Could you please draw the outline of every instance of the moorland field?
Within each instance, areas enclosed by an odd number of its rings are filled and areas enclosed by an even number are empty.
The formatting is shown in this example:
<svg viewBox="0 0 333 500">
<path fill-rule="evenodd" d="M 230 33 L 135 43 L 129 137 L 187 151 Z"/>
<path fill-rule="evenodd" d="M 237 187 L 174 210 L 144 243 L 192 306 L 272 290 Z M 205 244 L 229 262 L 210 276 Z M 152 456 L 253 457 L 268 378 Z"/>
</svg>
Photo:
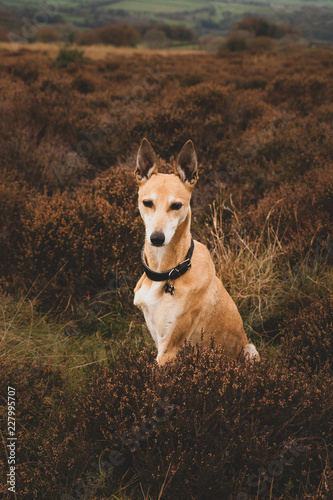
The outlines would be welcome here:
<svg viewBox="0 0 333 500">
<path fill-rule="evenodd" d="M 15 388 L 17 453 L 16 486 L 17 498 L 166 499 L 324 499 L 332 497 L 333 422 L 332 241 L 333 171 L 332 136 L 333 108 L 333 51 L 295 48 L 211 53 L 195 51 L 168 52 L 92 46 L 87 49 L 38 44 L 19 47 L 0 45 L 0 274 L 0 338 L 1 494 L 11 499 L 7 486 L 7 386 Z M 155 362 L 156 350 L 140 312 L 133 305 L 133 288 L 141 273 L 139 254 L 145 237 L 137 206 L 137 189 L 133 174 L 138 146 L 145 135 L 161 157 L 162 171 L 171 171 L 177 154 L 188 139 L 193 139 L 199 162 L 199 180 L 193 196 L 192 236 L 209 246 L 218 274 L 239 308 L 248 336 L 260 352 L 261 363 L 254 366 L 228 359 L 218 345 L 195 352 L 192 345 L 185 345 L 174 364 L 159 369 Z"/>
</svg>

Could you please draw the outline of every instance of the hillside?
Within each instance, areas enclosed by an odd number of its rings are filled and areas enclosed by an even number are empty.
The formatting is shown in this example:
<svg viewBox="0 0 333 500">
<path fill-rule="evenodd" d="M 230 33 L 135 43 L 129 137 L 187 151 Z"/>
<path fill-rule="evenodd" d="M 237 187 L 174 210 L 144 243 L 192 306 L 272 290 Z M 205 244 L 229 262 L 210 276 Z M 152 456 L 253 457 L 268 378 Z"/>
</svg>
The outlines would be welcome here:
<svg viewBox="0 0 333 500">
<path fill-rule="evenodd" d="M 223 1 L 183 0 L 179 2 L 172 0 L 157 0 L 153 2 L 142 0 L 95 0 L 71 0 L 67 2 L 59 2 L 54 12 L 47 16 L 46 23 L 52 25 L 56 25 L 67 31 L 101 27 L 108 24 L 123 23 L 134 25 L 145 23 L 167 23 L 184 25 L 192 29 L 198 37 L 208 33 L 225 35 L 230 27 L 241 18 L 248 16 L 262 16 L 271 21 L 286 23 L 300 28 L 304 37 L 311 41 L 331 41 L 333 37 L 333 9 L 332 0 L 315 1 L 299 0 L 272 2 L 264 0 L 254 0 Z M 31 19 L 33 24 L 46 22 L 44 17 L 36 15 L 41 9 L 40 3 L 36 0 L 1 0 L 0 5 L 0 25 L 7 30 L 20 30 L 24 19 Z"/>
</svg>

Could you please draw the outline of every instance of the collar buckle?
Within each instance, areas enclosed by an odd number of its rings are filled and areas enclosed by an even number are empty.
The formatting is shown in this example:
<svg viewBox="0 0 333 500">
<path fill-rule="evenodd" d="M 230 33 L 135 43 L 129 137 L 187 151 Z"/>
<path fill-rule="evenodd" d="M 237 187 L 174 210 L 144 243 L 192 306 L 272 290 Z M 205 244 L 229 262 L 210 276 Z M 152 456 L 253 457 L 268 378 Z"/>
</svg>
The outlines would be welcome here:
<svg viewBox="0 0 333 500">
<path fill-rule="evenodd" d="M 173 281 L 179 277 L 180 277 L 180 272 L 179 268 L 175 267 L 177 268 L 173 268 L 169 273 L 169 280 L 172 281 Z"/>
<path fill-rule="evenodd" d="M 189 258 L 187 258 L 169 272 L 169 280 L 174 280 L 180 277 L 185 272 L 191 268 L 191 262 Z"/>
</svg>

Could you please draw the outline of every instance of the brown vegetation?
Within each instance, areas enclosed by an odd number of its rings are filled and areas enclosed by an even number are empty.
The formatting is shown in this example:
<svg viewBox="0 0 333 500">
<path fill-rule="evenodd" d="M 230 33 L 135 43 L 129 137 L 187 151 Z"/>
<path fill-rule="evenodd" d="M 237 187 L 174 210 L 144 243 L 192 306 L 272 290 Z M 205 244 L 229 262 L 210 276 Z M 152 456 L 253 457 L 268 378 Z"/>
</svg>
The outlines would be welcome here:
<svg viewBox="0 0 333 500">
<path fill-rule="evenodd" d="M 91 497 L 98 499 L 116 497 L 121 499 L 158 498 L 164 481 L 162 498 L 258 498 L 258 487 L 263 498 L 324 499 L 332 493 L 332 297 L 332 218 L 333 168 L 331 123 L 333 115 L 332 70 L 333 54 L 326 50 L 294 50 L 286 52 L 264 50 L 259 36 L 256 52 L 190 53 L 166 53 L 97 47 L 44 50 L 1 48 L 0 193 L 1 312 L 0 325 L 0 391 L 4 395 L 8 384 L 17 388 L 18 494 L 25 498 L 59 498 L 63 493 L 78 497 L 78 480 L 87 488 L 90 474 L 96 471 L 100 481 Z M 138 212 L 133 172 L 138 144 L 145 135 L 161 156 L 161 171 L 167 170 L 186 139 L 193 139 L 199 160 L 199 180 L 193 196 L 193 235 L 207 244 L 226 286 L 239 306 L 247 332 L 259 348 L 263 363 L 253 367 L 228 360 L 218 347 L 194 351 L 190 345 L 183 348 L 177 365 L 158 369 L 142 317 L 132 309 L 132 290 L 127 285 L 141 274 L 139 254 L 145 233 Z M 174 405 L 165 420 L 147 439 L 133 438 L 141 424 L 151 418 L 160 399 Z M 122 451 L 125 461 L 108 476 L 109 466 L 105 464 L 112 450 Z M 4 446 L 0 452 L 0 469 L 8 470 Z M 6 406 L 1 402 L 1 418 L 6 420 Z M 2 480 L 0 493 L 7 493 Z M 124 432 L 128 441 L 120 443 Z M 125 277 L 120 288 L 119 275 Z"/>
<path fill-rule="evenodd" d="M 117 47 L 126 46 L 135 46 L 139 40 L 140 36 L 139 32 L 133 27 L 124 24 L 120 25 L 108 26 L 85 32 L 78 36 L 77 43 L 83 45 L 104 44 L 108 44 L 113 45 Z"/>
<path fill-rule="evenodd" d="M 318 374 L 287 366 L 294 363 L 295 342 L 289 351 L 285 349 L 272 365 L 265 353 L 259 366 L 251 367 L 227 359 L 221 349 L 205 348 L 195 353 L 190 345 L 179 352 L 177 365 L 163 369 L 155 367 L 151 350 L 145 350 L 138 356 L 125 347 L 116 370 L 98 367 L 87 385 L 73 396 L 60 372 L 44 363 L 18 365 L 5 363 L 0 368 L 1 391 L 5 392 L 8 384 L 15 386 L 21 397 L 17 417 L 21 423 L 17 434 L 20 465 L 17 478 L 20 494 L 37 499 L 42 491 L 50 498 L 56 498 L 55 492 L 69 492 L 75 499 L 79 493 L 90 492 L 97 498 L 107 498 L 123 489 L 122 498 L 139 498 L 134 491 L 149 490 L 149 498 L 156 498 L 166 477 L 167 486 L 164 497 L 169 498 L 235 498 L 241 492 L 255 498 L 256 493 L 272 493 L 273 497 L 308 498 L 327 498 L 324 494 L 332 488 L 332 473 L 329 465 L 330 445 L 333 435 L 332 412 L 332 377 L 324 356 Z M 325 310 L 321 310 L 321 342 L 331 343 Z M 308 361 L 312 354 L 305 344 L 297 344 L 297 360 Z M 298 324 L 304 328 L 304 319 L 294 320 L 294 332 Z M 110 456 L 117 457 L 118 465 L 111 468 Z M 312 344 L 316 355 L 321 344 Z M 304 489 L 308 495 L 299 497 L 298 492 Z M 79 488 L 75 479 L 79 477 L 83 483 Z M 7 467 L 4 461 L 0 459 L 1 468 Z M 35 471 L 31 475 L 31 463 Z"/>
<path fill-rule="evenodd" d="M 264 18 L 258 17 L 247 17 L 234 24 L 230 31 L 235 31 L 240 30 L 248 32 L 256 37 L 266 37 L 275 38 L 279 39 L 287 35 L 300 35 L 300 31 L 298 29 L 288 25 L 280 23 L 279 24 L 271 23 Z"/>
<path fill-rule="evenodd" d="M 59 31 L 53 28 L 47 27 L 40 27 L 38 31 L 36 38 L 38 42 L 46 43 L 50 43 L 59 41 L 61 38 Z"/>
</svg>

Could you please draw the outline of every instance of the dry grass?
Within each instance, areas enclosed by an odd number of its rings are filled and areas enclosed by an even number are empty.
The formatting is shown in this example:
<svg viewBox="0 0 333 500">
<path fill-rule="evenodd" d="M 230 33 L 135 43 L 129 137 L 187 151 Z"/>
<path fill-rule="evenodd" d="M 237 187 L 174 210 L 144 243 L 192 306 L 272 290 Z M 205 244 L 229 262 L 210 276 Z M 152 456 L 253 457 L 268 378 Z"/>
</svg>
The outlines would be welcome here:
<svg viewBox="0 0 333 500">
<path fill-rule="evenodd" d="M 131 346 L 135 352 L 144 346 L 151 347 L 153 343 L 146 326 L 134 316 L 128 314 L 125 318 L 121 310 L 117 310 L 117 305 L 109 305 L 107 310 L 100 314 L 95 316 L 93 310 L 83 301 L 80 305 L 80 311 L 86 311 L 86 318 L 81 318 L 79 314 L 67 316 L 69 318 L 56 321 L 52 315 L 52 308 L 46 313 L 40 312 L 38 296 L 30 300 L 29 293 L 18 300 L 0 293 L 0 363 L 10 359 L 11 363 L 20 365 L 28 363 L 37 368 L 46 365 L 55 370 L 60 370 L 63 375 L 75 385 L 82 385 L 93 369 L 101 363 L 116 364 L 125 346 Z M 130 290 L 126 288 L 122 293 L 128 295 Z"/>
<path fill-rule="evenodd" d="M 46 54 L 54 58 L 58 53 L 60 48 L 65 48 L 69 50 L 77 49 L 84 52 L 84 55 L 93 60 L 103 60 L 108 58 L 108 56 L 115 55 L 125 56 L 146 55 L 172 56 L 176 55 L 197 54 L 203 53 L 199 50 L 194 50 L 152 49 L 144 47 L 140 48 L 122 47 L 116 47 L 108 45 L 94 45 L 86 47 L 74 44 L 70 45 L 63 43 L 41 43 L 39 42 L 31 44 L 0 42 L 0 50 L 6 50 L 11 52 L 15 52 L 24 50 Z"/>
<path fill-rule="evenodd" d="M 36 301 L 23 298 L 17 302 L 13 299 L 2 295 L 0 301 L 1 318 L 0 323 L 0 359 L 9 358 L 14 362 L 34 361 L 38 363 L 48 362 L 53 368 L 60 368 L 64 370 L 76 368 L 87 363 L 102 361 L 105 356 L 105 349 L 100 337 L 96 334 L 94 343 L 91 339 L 71 339 L 63 335 L 65 325 L 49 320 L 48 314 L 42 314 L 37 311 Z"/>
<path fill-rule="evenodd" d="M 225 202 L 213 203 L 211 209 L 211 216 L 212 222 L 209 228 L 210 234 L 209 242 L 212 246 L 212 255 L 215 262 L 217 273 L 221 278 L 238 307 L 246 325 L 255 335 L 257 329 L 261 330 L 259 338 L 263 335 L 262 329 L 266 321 L 285 312 L 286 305 L 298 304 L 309 301 L 329 293 L 333 285 L 333 276 L 325 266 L 314 265 L 308 266 L 306 254 L 297 266 L 293 266 L 290 257 L 279 236 L 280 228 L 271 224 L 269 212 L 260 234 L 254 238 L 247 235 L 238 221 L 236 210 L 231 201 L 229 205 Z M 222 226 L 223 215 L 225 211 L 232 212 L 236 225 L 228 236 L 224 232 Z"/>
</svg>

